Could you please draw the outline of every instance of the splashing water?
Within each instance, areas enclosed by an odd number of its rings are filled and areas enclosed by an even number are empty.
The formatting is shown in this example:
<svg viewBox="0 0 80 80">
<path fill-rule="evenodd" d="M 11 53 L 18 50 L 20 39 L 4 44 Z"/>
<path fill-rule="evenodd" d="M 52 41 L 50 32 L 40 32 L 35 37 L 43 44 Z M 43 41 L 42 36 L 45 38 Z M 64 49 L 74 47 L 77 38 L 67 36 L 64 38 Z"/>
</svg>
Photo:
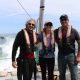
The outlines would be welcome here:
<svg viewBox="0 0 80 80">
<path fill-rule="evenodd" d="M 11 53 L 12 53 L 12 45 L 13 45 L 14 39 L 15 37 L 12 37 L 8 35 L 8 36 L 4 36 L 4 39 L 3 40 L 2 39 L 0 39 L 0 71 L 3 71 L 3 70 L 12 70 L 12 65 L 11 65 Z M 1 43 L 1 40 L 2 40 L 2 43 Z M 5 40 L 4 39 L 5 39 Z M 11 68 L 11 69 L 10 69 Z"/>
</svg>

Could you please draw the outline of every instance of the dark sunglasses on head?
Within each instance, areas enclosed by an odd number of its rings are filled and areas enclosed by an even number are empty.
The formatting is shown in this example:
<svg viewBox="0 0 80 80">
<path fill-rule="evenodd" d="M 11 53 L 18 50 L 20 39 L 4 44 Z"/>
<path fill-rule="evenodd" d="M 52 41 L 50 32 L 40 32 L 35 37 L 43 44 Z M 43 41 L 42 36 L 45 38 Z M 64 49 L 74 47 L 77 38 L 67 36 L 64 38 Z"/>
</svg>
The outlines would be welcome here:
<svg viewBox="0 0 80 80">
<path fill-rule="evenodd" d="M 53 26 L 52 23 L 46 23 L 45 26 Z"/>
</svg>

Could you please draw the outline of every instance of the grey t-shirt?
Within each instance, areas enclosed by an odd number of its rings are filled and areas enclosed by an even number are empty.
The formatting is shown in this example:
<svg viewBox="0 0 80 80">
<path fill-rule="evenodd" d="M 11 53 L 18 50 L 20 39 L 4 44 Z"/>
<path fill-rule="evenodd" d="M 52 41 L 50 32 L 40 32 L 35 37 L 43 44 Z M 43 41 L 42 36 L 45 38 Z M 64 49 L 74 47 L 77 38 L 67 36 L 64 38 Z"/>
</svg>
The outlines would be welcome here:
<svg viewBox="0 0 80 80">
<path fill-rule="evenodd" d="M 80 37 L 78 32 L 73 28 L 71 30 L 71 34 L 68 40 L 66 38 L 65 34 L 61 34 L 63 35 L 62 42 L 61 44 L 60 42 L 60 38 L 59 40 L 58 34 L 59 28 L 54 31 L 55 37 L 56 43 L 57 41 L 59 53 L 61 53 L 65 55 L 67 54 L 74 53 L 75 53 L 75 41 L 76 41 L 80 40 Z"/>
</svg>

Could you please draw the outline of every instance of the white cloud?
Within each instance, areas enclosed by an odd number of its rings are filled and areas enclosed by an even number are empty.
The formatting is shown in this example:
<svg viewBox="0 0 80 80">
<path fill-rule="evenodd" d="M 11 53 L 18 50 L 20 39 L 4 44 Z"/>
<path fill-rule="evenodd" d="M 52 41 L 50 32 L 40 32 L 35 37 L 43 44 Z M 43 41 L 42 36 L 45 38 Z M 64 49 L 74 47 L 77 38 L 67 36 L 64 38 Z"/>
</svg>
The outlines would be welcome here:
<svg viewBox="0 0 80 80">
<path fill-rule="evenodd" d="M 50 14 L 57 15 L 65 13 L 69 14 L 71 16 L 75 16 L 75 15 L 80 17 L 79 13 L 80 15 L 80 3 L 79 5 L 80 1 L 80 0 L 75 1 L 77 0 L 65 0 L 67 1 L 63 0 L 44 0 L 46 1 L 45 4 L 46 5 L 45 8 L 45 12 L 46 14 Z"/>
<path fill-rule="evenodd" d="M 80 0 L 75 1 L 77 0 L 65 0 L 67 1 L 63 0 L 45 0 L 45 14 L 49 14 L 58 15 L 65 13 L 69 14 L 71 16 L 75 16 L 75 15 L 79 17 L 80 17 L 79 13 L 80 15 L 80 4 L 79 6 Z M 0 12 L 1 16 L 3 13 L 3 15 L 9 13 L 13 14 L 11 13 L 18 13 L 16 12 L 20 13 L 23 12 L 21 13 L 25 13 L 23 9 L 21 7 L 17 1 L 18 0 L 0 0 L 0 8 L 1 14 Z M 24 7 L 28 12 L 28 13 L 32 15 L 33 14 L 39 14 L 40 0 L 19 0 Z"/>
<path fill-rule="evenodd" d="M 79 28 L 80 20 L 79 22 L 80 16 L 80 0 L 45 0 L 45 7 L 44 14 L 45 12 L 44 17 L 44 21 L 47 17 L 48 20 L 54 20 L 55 21 L 54 24 L 58 24 L 60 22 L 56 22 L 59 20 L 60 15 L 65 13 L 68 14 L 69 17 L 72 22 L 74 22 L 75 27 L 77 25 L 78 26 L 77 29 Z M 9 17 L 19 15 L 26 15 L 25 11 L 23 10 L 17 1 L 18 0 L 0 0 L 0 18 L 1 16 L 4 17 Z M 40 4 L 40 0 L 19 0 L 24 7 L 31 16 L 31 17 L 36 18 L 40 17 L 39 16 Z"/>
<path fill-rule="evenodd" d="M 17 13 L 21 13 L 25 14 L 25 12 L 19 4 L 17 0 L 0 0 L 0 13 L 1 11 L 0 15 L 3 15 Z M 39 0 L 38 1 L 36 0 L 37 1 L 29 0 L 19 0 L 20 2 L 27 11 L 29 14 L 34 14 L 39 13 Z"/>
</svg>

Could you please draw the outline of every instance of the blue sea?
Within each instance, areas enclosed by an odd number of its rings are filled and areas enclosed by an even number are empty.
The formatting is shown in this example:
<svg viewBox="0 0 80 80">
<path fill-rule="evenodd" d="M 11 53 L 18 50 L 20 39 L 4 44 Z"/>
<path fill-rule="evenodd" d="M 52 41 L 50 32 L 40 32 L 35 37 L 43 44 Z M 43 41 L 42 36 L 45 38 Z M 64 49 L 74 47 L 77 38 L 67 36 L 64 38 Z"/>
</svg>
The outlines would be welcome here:
<svg viewBox="0 0 80 80">
<path fill-rule="evenodd" d="M 13 70 L 11 60 L 12 48 L 14 40 L 15 40 L 16 34 L 0 34 L 0 71 L 7 70 L 5 71 L 9 71 Z M 55 70 L 59 69 L 57 67 L 57 56 L 58 50 L 56 45 L 55 56 L 56 57 L 55 60 L 56 58 L 55 63 Z M 18 57 L 19 50 L 17 51 L 17 55 Z M 77 44 L 76 46 L 76 51 L 77 49 Z"/>
</svg>

